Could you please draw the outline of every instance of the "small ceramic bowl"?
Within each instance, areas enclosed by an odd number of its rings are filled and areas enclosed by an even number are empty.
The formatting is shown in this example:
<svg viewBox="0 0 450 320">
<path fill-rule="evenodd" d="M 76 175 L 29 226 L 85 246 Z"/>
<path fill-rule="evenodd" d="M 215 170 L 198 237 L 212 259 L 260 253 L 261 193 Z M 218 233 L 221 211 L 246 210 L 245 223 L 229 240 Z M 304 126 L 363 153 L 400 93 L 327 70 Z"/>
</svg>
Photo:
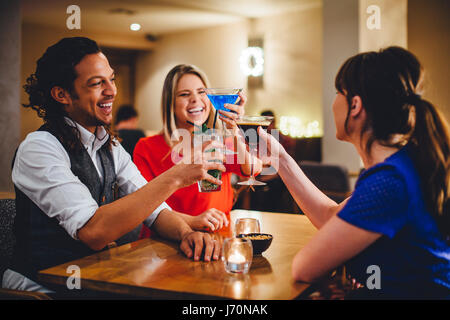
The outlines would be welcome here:
<svg viewBox="0 0 450 320">
<path fill-rule="evenodd" d="M 253 248 L 253 255 L 259 255 L 261 254 L 269 248 L 274 237 L 270 234 L 260 233 L 251 233 L 249 234 L 241 234 L 236 237 L 241 238 L 245 238 L 251 240 Z"/>
</svg>

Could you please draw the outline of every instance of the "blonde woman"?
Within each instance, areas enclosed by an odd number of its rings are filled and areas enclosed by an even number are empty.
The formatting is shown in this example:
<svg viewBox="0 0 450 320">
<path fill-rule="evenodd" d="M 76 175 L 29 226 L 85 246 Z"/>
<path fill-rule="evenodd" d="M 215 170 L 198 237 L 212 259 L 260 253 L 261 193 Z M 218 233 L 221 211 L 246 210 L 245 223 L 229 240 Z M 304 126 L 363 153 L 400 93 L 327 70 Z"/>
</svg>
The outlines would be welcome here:
<svg viewBox="0 0 450 320">
<path fill-rule="evenodd" d="M 173 158 L 171 154 L 177 142 L 179 128 L 193 134 L 195 128 L 194 124 L 207 124 L 208 128 L 212 128 L 216 111 L 211 104 L 204 89 L 208 87 L 208 81 L 204 73 L 194 66 L 190 65 L 176 65 L 167 75 L 163 86 L 162 99 L 163 131 L 159 134 L 142 139 L 137 143 L 134 153 L 134 161 L 144 177 L 149 181 L 174 166 Z M 231 183 L 231 172 L 244 176 L 250 176 L 249 154 L 245 150 L 245 145 L 241 143 L 239 139 L 231 139 L 231 141 L 225 141 L 227 148 L 233 148 L 234 144 L 245 156 L 245 164 L 238 164 L 236 155 L 227 156 L 226 172 L 222 173 L 222 183 L 220 191 L 200 193 L 196 183 L 175 192 L 166 202 L 175 211 L 194 229 L 199 230 L 209 229 L 215 232 L 228 224 L 228 216 L 233 204 L 234 193 Z M 239 103 L 235 105 L 227 104 L 226 108 L 234 112 L 220 111 L 222 119 L 228 127 L 236 130 L 236 126 L 233 120 L 239 115 L 243 115 L 246 98 L 244 94 L 240 93 Z M 261 163 L 256 163 L 255 172 L 261 171 Z M 216 120 L 216 128 L 223 126 L 220 120 Z M 141 236 L 145 237 L 149 236 L 148 228 Z"/>
</svg>

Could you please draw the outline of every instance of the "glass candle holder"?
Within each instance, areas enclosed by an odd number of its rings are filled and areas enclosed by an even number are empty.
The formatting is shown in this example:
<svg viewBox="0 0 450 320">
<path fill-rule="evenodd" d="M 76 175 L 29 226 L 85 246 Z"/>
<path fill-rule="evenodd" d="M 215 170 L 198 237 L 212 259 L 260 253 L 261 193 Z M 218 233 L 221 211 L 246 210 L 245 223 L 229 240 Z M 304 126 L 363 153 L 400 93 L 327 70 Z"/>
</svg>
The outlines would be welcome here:
<svg viewBox="0 0 450 320">
<path fill-rule="evenodd" d="M 260 224 L 258 219 L 252 218 L 241 218 L 236 220 L 235 225 L 235 236 L 238 236 L 242 234 L 258 233 L 262 232 L 260 230 Z"/>
<path fill-rule="evenodd" d="M 222 259 L 224 264 L 225 270 L 229 273 L 236 273 L 247 274 L 250 268 L 252 260 L 253 254 L 253 250 L 251 241 L 247 239 L 229 238 L 224 240 L 223 244 Z"/>
</svg>

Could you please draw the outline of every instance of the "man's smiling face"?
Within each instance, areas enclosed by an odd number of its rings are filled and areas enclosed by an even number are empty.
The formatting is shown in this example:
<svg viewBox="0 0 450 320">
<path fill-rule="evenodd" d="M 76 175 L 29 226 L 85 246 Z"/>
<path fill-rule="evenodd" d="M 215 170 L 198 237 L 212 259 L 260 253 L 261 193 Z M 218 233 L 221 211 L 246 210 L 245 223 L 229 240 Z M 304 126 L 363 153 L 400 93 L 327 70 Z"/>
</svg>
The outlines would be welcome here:
<svg viewBox="0 0 450 320">
<path fill-rule="evenodd" d="M 115 85 L 115 79 L 114 70 L 111 68 L 107 59 L 102 52 L 87 55 L 74 67 L 77 77 L 74 81 L 73 86 L 73 93 L 70 98 L 69 104 L 65 107 L 70 118 L 78 123 L 91 132 L 95 132 L 95 127 L 101 125 L 109 125 L 112 120 L 112 108 L 114 99 L 117 93 L 117 89 Z"/>
</svg>

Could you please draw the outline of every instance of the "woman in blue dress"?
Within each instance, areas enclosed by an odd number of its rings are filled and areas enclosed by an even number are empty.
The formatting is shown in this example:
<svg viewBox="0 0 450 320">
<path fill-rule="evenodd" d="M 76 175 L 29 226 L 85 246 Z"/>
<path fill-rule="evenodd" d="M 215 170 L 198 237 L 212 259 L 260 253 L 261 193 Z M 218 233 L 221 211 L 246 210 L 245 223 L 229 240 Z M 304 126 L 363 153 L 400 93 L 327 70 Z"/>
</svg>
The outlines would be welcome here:
<svg viewBox="0 0 450 320">
<path fill-rule="evenodd" d="M 361 53 L 350 58 L 340 68 L 335 81 L 337 93 L 333 106 L 337 139 L 352 143 L 361 157 L 365 169 L 358 179 L 353 194 L 339 205 L 318 190 L 272 136 L 259 128 L 259 134 L 267 143 L 270 153 L 279 152 L 279 174 L 302 210 L 319 230 L 311 241 L 297 253 L 292 264 L 292 274 L 295 281 L 313 282 L 343 264 L 347 265 L 347 272 L 363 286 L 356 297 L 390 299 L 450 299 L 450 248 L 449 244 L 450 226 L 450 141 L 448 124 L 433 105 L 421 97 L 423 70 L 417 58 L 407 50 L 397 47 L 390 47 L 378 52 Z"/>
</svg>

